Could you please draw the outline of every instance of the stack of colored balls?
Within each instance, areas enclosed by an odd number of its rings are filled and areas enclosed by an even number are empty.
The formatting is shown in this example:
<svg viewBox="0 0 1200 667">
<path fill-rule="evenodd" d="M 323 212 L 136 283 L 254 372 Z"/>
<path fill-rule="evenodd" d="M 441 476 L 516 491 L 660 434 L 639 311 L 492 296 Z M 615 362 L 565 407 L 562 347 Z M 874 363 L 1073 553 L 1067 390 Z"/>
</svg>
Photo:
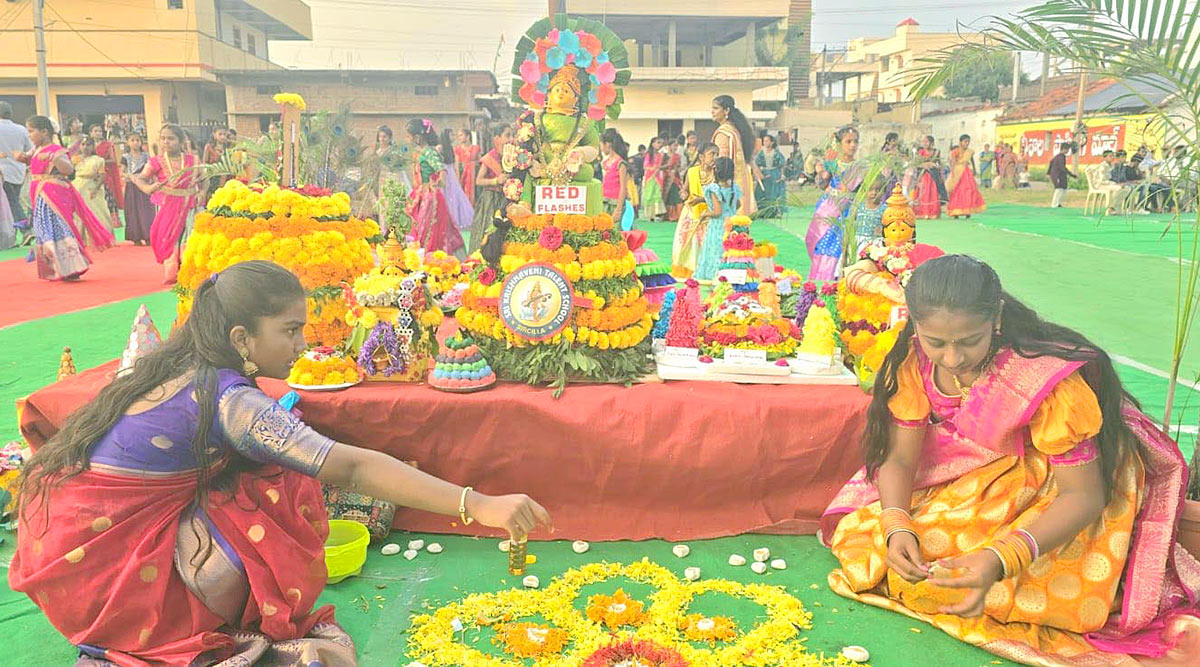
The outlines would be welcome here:
<svg viewBox="0 0 1200 667">
<path fill-rule="evenodd" d="M 429 377 L 429 383 L 432 387 L 443 390 L 457 392 L 466 392 L 484 389 L 496 383 L 496 376 L 474 342 L 460 332 L 445 341 L 443 351 L 436 358 L 435 366 Z"/>
</svg>

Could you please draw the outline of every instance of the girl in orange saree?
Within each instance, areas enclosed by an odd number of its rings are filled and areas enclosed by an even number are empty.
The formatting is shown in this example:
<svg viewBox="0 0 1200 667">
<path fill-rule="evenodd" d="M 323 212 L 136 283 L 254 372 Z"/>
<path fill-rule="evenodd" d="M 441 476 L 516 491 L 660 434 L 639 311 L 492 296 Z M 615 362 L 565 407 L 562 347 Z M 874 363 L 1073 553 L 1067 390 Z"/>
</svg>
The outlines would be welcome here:
<svg viewBox="0 0 1200 667">
<path fill-rule="evenodd" d="M 714 98 L 711 113 L 712 120 L 719 125 L 712 137 L 712 142 L 718 146 L 719 157 L 727 157 L 734 160 L 735 170 L 734 183 L 740 187 L 743 195 L 737 214 L 749 216 L 758 211 L 754 191 L 755 178 L 752 172 L 752 160 L 754 148 L 754 137 L 752 128 L 747 118 L 735 105 L 735 100 L 730 95 L 721 95 Z"/>
<path fill-rule="evenodd" d="M 489 496 L 437 479 L 389 456 L 334 441 L 314 431 L 258 389 L 250 376 L 286 377 L 293 361 L 304 351 L 305 291 L 294 274 L 266 260 L 238 263 L 207 280 L 196 290 L 193 313 L 159 350 L 138 360 L 131 372 L 116 378 L 64 425 L 28 462 L 21 485 L 20 534 L 8 577 L 12 589 L 28 594 L 52 623 L 82 654 L 76 666 L 217 665 L 224 667 L 256 664 L 342 667 L 357 664 L 353 641 L 336 623 L 332 606 L 314 607 L 327 578 L 323 548 L 329 529 L 320 483 L 350 488 L 393 502 L 506 529 L 516 540 L 550 519 L 543 508 L 523 495 Z"/>
<path fill-rule="evenodd" d="M 878 373 L 865 441 L 866 466 L 839 493 L 822 519 L 822 536 L 842 565 L 828 576 L 831 587 L 841 595 L 921 619 L 955 637 L 1009 659 L 1031 665 L 1087 665 L 1190 664 L 1200 646 L 1200 563 L 1174 542 L 1189 474 L 1177 446 L 1126 395 L 1107 355 L 1079 333 L 1044 321 L 1001 289 L 999 279 L 988 265 L 959 254 L 927 261 L 915 271 L 905 291 L 911 318 Z"/>
</svg>

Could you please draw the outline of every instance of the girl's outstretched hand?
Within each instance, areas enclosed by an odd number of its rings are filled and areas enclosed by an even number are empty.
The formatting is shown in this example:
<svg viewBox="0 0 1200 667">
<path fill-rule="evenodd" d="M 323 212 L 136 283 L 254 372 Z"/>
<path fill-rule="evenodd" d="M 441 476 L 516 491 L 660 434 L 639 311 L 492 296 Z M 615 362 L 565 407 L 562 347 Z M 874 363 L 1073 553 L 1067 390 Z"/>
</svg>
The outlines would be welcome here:
<svg viewBox="0 0 1200 667">
<path fill-rule="evenodd" d="M 553 522 L 548 512 L 539 504 L 524 494 L 515 494 L 500 496 L 491 496 L 480 494 L 473 494 L 468 502 L 468 514 L 484 525 L 507 530 L 514 541 L 521 541 L 539 525 L 552 532 L 554 531 Z"/>
<path fill-rule="evenodd" d="M 908 582 L 916 583 L 925 579 L 928 575 L 929 569 L 922 556 L 917 538 L 910 533 L 901 532 L 893 535 L 889 541 L 886 562 L 888 567 L 893 570 Z"/>
<path fill-rule="evenodd" d="M 938 562 L 937 567 L 928 580 L 929 584 L 956 589 L 967 589 L 967 596 L 958 604 L 942 609 L 941 613 L 956 615 L 967 618 L 978 617 L 984 612 L 985 598 L 992 585 L 1001 580 L 1003 571 L 1000 561 L 991 551 L 981 550 L 972 553 Z"/>
</svg>

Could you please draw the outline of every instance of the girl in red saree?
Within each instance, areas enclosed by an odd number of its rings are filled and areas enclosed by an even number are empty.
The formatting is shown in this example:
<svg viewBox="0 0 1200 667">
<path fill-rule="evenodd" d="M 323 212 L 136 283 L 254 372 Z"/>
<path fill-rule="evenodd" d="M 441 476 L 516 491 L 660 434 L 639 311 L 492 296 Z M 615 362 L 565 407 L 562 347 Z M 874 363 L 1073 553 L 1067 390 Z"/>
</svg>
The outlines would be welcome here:
<svg viewBox="0 0 1200 667">
<path fill-rule="evenodd" d="M 197 289 L 193 313 L 160 350 L 139 360 L 131 373 L 118 377 L 31 458 L 22 478 L 19 541 L 9 573 L 10 586 L 29 595 L 58 630 L 82 652 L 78 665 L 354 665 L 354 642 L 335 622 L 333 607 L 313 608 L 327 577 L 322 549 L 329 530 L 319 482 L 354 488 L 389 501 L 505 528 L 518 540 L 539 525 L 550 526 L 546 511 L 524 495 L 488 496 L 434 478 L 384 454 L 338 443 L 316 433 L 256 388 L 250 375 L 285 378 L 293 361 L 304 351 L 305 292 L 295 275 L 268 261 L 237 263 Z"/>
<path fill-rule="evenodd" d="M 156 261 L 164 265 L 164 284 L 174 284 L 178 274 L 185 232 L 190 226 L 198 201 L 201 179 L 195 170 L 197 163 L 196 156 L 185 149 L 186 135 L 182 129 L 172 124 L 163 124 L 160 138 L 162 154 L 152 157 L 135 180 L 141 190 L 151 196 L 151 200 L 158 208 L 150 229 L 150 243 L 154 251 Z"/>
<path fill-rule="evenodd" d="M 103 126 L 96 124 L 89 127 L 89 134 L 95 142 L 95 154 L 105 160 L 105 180 L 106 196 L 110 211 L 120 227 L 119 211 L 124 207 L 124 191 L 116 147 L 114 143 L 106 138 Z"/>
<path fill-rule="evenodd" d="M 468 255 L 475 252 L 482 245 L 488 229 L 498 212 L 507 205 L 508 200 L 503 193 L 503 186 L 509 177 L 502 166 L 502 154 L 505 146 L 513 141 L 514 131 L 510 125 L 504 124 L 493 138 L 493 148 L 480 159 L 480 167 L 475 176 L 476 194 L 473 219 L 467 250 Z"/>
<path fill-rule="evenodd" d="M 865 437 L 866 466 L 839 493 L 822 519 L 822 535 L 842 566 L 829 575 L 830 586 L 841 595 L 921 619 L 955 637 L 1012 660 L 1033 665 L 1084 665 L 1193 664 L 1200 644 L 1200 563 L 1174 542 L 1189 475 L 1177 445 L 1146 417 L 1123 388 L 1108 356 L 1079 333 L 1044 321 L 1002 289 L 998 277 L 988 265 L 959 254 L 927 261 L 915 270 L 905 292 L 911 318 L 878 374 Z"/>
<path fill-rule="evenodd" d="M 454 149 L 457 176 L 467 200 L 474 205 L 476 201 L 476 175 L 479 165 L 481 150 L 480 146 L 473 144 L 470 132 L 465 128 L 458 131 L 457 138 L 458 142 Z"/>
<path fill-rule="evenodd" d="M 915 160 L 916 168 L 912 175 L 916 178 L 915 184 L 906 188 L 912 193 L 914 211 L 918 219 L 938 219 L 941 214 L 941 205 L 947 198 L 941 172 L 941 160 L 934 146 L 933 136 L 925 136 L 922 141 L 922 145 L 917 151 Z"/>
<path fill-rule="evenodd" d="M 45 116 L 33 116 L 25 123 L 35 149 L 29 153 L 14 153 L 13 158 L 29 164 L 31 178 L 29 194 L 33 209 L 28 223 L 37 241 L 33 249 L 39 278 L 52 281 L 63 280 L 70 281 L 79 279 L 88 269 L 92 260 L 85 247 L 85 236 L 74 220 L 78 218 L 94 248 L 103 251 L 116 243 L 112 233 L 91 211 L 79 193 L 68 179 L 75 171 L 67 150 L 53 142 L 53 124 Z"/>
</svg>

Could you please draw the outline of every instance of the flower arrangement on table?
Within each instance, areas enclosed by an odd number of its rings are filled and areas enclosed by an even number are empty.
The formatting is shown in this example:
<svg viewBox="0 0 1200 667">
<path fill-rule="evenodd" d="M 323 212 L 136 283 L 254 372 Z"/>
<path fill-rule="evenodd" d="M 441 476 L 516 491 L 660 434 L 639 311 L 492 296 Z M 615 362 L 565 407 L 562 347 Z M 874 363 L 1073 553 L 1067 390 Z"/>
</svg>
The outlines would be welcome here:
<svg viewBox="0 0 1200 667">
<path fill-rule="evenodd" d="M 642 283 L 648 299 L 654 309 L 659 308 L 669 291 L 677 282 L 670 272 L 670 262 L 664 261 L 651 249 L 644 245 L 648 238 L 648 233 L 642 229 L 633 231 L 623 231 L 622 234 L 637 263 L 635 271 L 639 279 Z"/>
<path fill-rule="evenodd" d="M 795 319 L 797 312 L 797 306 L 802 294 L 801 286 L 806 282 L 806 278 L 795 270 L 776 265 L 775 270 L 776 283 L 779 289 L 781 313 L 789 319 Z"/>
<path fill-rule="evenodd" d="M 710 309 L 701 324 L 700 335 L 700 350 L 702 355 L 714 358 L 721 357 L 728 348 L 756 350 L 764 350 L 768 360 L 776 360 L 792 356 L 799 345 L 800 330 L 794 323 L 776 315 L 772 308 L 762 305 L 753 296 L 741 295 L 727 300 Z"/>
<path fill-rule="evenodd" d="M 443 313 L 433 300 L 423 274 L 399 275 L 376 268 L 354 280 L 353 285 L 344 286 L 344 296 L 347 306 L 345 322 L 354 329 L 347 343 L 365 374 L 367 380 L 412 382 L 423 381 L 433 362 L 437 349 L 436 332 L 443 319 Z"/>
<path fill-rule="evenodd" d="M 448 307 L 452 305 L 456 308 L 461 305 L 461 293 L 465 288 L 469 278 L 463 273 L 463 265 L 455 256 L 440 250 L 428 252 L 417 243 L 409 243 L 404 248 L 401 260 L 404 272 L 409 273 L 419 272 L 424 274 L 426 283 L 434 300 L 442 307 Z M 445 298 L 452 293 L 451 303 L 445 303 Z"/>
<path fill-rule="evenodd" d="M 846 664 L 842 659 L 807 653 L 801 631 L 811 629 L 812 617 L 801 602 L 782 587 L 714 579 L 694 583 L 681 580 L 666 568 L 645 560 L 628 564 L 595 563 L 568 570 L 541 590 L 510 590 L 472 595 L 413 618 L 408 640 L 408 658 L 430 666 L 471 665 L 475 667 L 507 667 L 516 663 L 511 656 L 531 657 L 539 667 L 578 665 L 593 667 L 636 665 L 659 667 L 684 667 L 688 665 L 765 667 L 769 666 L 810 667 Z M 701 596 L 727 596 L 761 606 L 763 618 L 741 629 L 733 619 L 698 615 L 689 610 L 695 597 Z M 653 588 L 644 601 L 619 593 L 609 596 L 593 596 L 586 612 L 576 605 L 583 588 L 622 578 Z M 487 627 L 496 630 L 496 641 L 508 655 L 501 657 L 485 653 L 472 646 Z M 640 620 L 628 613 L 634 601 L 643 605 Z M 626 608 L 613 615 L 614 604 Z"/>
<path fill-rule="evenodd" d="M 734 215 L 725 220 L 725 231 L 722 243 L 723 253 L 721 261 L 718 265 L 718 275 L 725 271 L 735 270 L 745 270 L 745 282 L 733 286 L 734 290 L 740 292 L 753 292 L 757 290 L 757 284 L 760 276 L 756 264 L 756 244 L 750 233 L 751 220 L 748 216 Z"/>
<path fill-rule="evenodd" d="M 700 286 L 696 280 L 689 278 L 682 288 L 675 290 L 670 297 L 671 301 L 671 310 L 669 316 L 669 325 L 664 335 L 667 347 L 698 348 L 700 343 L 700 332 L 705 310 L 700 298 Z"/>
<path fill-rule="evenodd" d="M 309 387 L 339 385 L 349 383 L 358 383 L 361 379 L 361 374 L 357 363 L 333 347 L 319 346 L 308 351 L 294 364 L 287 379 L 289 384 Z"/>
<path fill-rule="evenodd" d="M 776 244 L 770 242 L 762 241 L 755 244 L 753 249 L 755 258 L 769 258 L 774 259 L 778 254 L 778 248 Z"/>
<path fill-rule="evenodd" d="M 460 326 L 471 334 L 499 377 L 536 384 L 547 381 L 560 388 L 570 379 L 627 383 L 650 372 L 652 367 L 647 358 L 652 320 L 642 286 L 635 273 L 636 263 L 633 255 L 609 214 L 593 216 L 557 214 L 523 216 L 512 219 L 498 257 L 474 267 L 470 273 L 471 284 L 462 294 L 462 307 L 455 313 Z M 541 339 L 525 337 L 505 324 L 499 303 L 507 277 L 529 265 L 551 266 L 567 280 L 572 291 L 574 307 L 559 331 Z"/>
<path fill-rule="evenodd" d="M 349 195 L 312 188 L 287 189 L 274 185 L 249 185 L 232 179 L 213 194 L 205 210 L 196 214 L 194 228 L 184 249 L 178 285 L 180 320 L 190 314 L 193 292 L 210 276 L 236 263 L 257 259 L 274 261 L 296 274 L 308 293 L 309 323 L 304 330 L 309 344 L 336 346 L 351 333 L 343 318 L 344 309 L 338 285 L 369 270 L 374 264 L 370 245 L 381 240 L 379 226 L 372 220 L 362 220 L 351 216 Z"/>
</svg>

